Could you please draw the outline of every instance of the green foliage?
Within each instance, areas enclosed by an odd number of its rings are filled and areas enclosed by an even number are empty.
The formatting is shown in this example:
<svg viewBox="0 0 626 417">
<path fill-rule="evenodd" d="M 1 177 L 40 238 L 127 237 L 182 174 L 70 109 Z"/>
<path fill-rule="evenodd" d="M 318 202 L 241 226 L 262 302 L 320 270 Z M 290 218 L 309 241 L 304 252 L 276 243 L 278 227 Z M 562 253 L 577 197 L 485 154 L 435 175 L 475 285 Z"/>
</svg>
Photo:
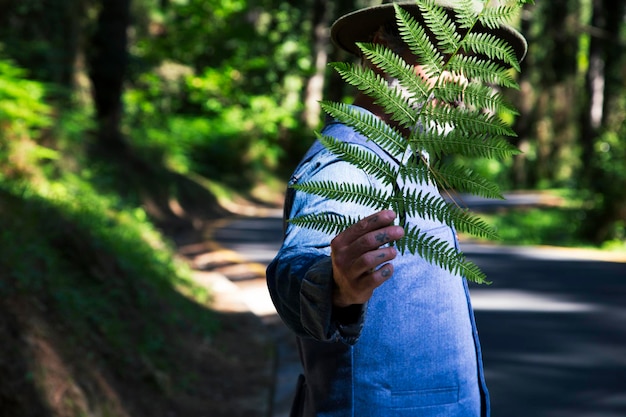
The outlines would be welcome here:
<svg viewBox="0 0 626 417">
<path fill-rule="evenodd" d="M 502 137 L 516 135 L 504 119 L 517 113 L 496 88 L 518 88 L 509 67 L 520 69 L 513 48 L 504 41 L 491 36 L 475 33 L 470 30 L 480 23 L 488 27 L 496 27 L 511 19 L 518 6 L 504 6 L 477 12 L 470 1 L 462 2 L 462 9 L 454 18 L 442 8 L 427 0 L 419 0 L 418 4 L 424 17 L 424 26 L 398 5 L 394 5 L 400 34 L 419 62 L 424 65 L 424 71 L 434 82 L 430 83 L 415 74 L 412 67 L 400 56 L 382 45 L 358 44 L 364 56 L 385 73 L 398 80 L 402 88 L 390 86 L 387 80 L 369 68 L 346 63 L 331 64 L 346 82 L 373 98 L 384 110 L 397 127 L 387 125 L 378 119 L 339 103 L 325 102 L 321 104 L 326 112 L 370 139 L 390 158 L 390 163 L 357 146 L 342 143 L 331 137 L 320 136 L 319 140 L 331 152 L 385 184 L 385 189 L 334 182 L 314 182 L 295 185 L 295 189 L 338 201 L 362 204 L 375 210 L 390 208 L 399 214 L 399 224 L 405 228 L 405 237 L 395 244 L 403 252 L 416 253 L 433 263 L 476 282 L 485 282 L 484 273 L 451 246 L 406 223 L 408 215 L 436 219 L 470 234 L 492 239 L 497 237 L 494 229 L 475 215 L 453 203 L 446 203 L 438 197 L 430 197 L 410 190 L 410 183 L 432 181 L 442 189 L 467 192 L 493 198 L 502 198 L 498 186 L 490 180 L 466 167 L 451 163 L 448 155 L 459 155 L 466 159 L 506 159 L 519 152 Z M 333 214 L 321 213 L 317 215 L 291 219 L 292 223 L 337 234 L 358 219 L 342 218 Z M 469 29 L 463 36 L 459 28 Z M 431 162 L 427 163 L 426 154 L 430 155 Z"/>
<path fill-rule="evenodd" d="M 525 208 L 510 210 L 502 210 L 493 215 L 489 214 L 483 215 L 487 222 L 497 230 L 502 243 L 510 245 L 538 245 L 573 246 L 589 246 L 590 242 L 582 241 L 577 235 L 578 225 L 585 219 L 584 211 L 578 207 L 542 207 L 540 208 Z"/>
<path fill-rule="evenodd" d="M 624 139 L 626 132 L 626 95 L 622 95 L 620 102 L 616 100 L 616 108 L 612 115 L 612 129 L 606 129 L 596 140 L 594 145 L 595 157 L 593 161 L 589 162 L 595 174 L 587 181 L 585 193 L 589 200 L 586 225 L 581 232 L 593 237 L 598 243 L 605 241 L 621 242 L 622 245 L 626 244 L 626 188 L 623 184 L 626 184 L 626 146 Z"/>
<path fill-rule="evenodd" d="M 19 136 L 19 134 L 31 134 L 40 129 L 50 126 L 51 122 L 50 115 L 50 107 L 44 103 L 45 88 L 43 84 L 26 78 L 26 72 L 9 61 L 0 59 L 0 123 L 3 127 L 2 131 L 3 135 Z"/>
<path fill-rule="evenodd" d="M 214 334 L 217 324 L 215 316 L 206 309 L 207 291 L 192 283 L 188 266 L 176 258 L 174 249 L 155 227 L 144 210 L 116 195 L 107 193 L 95 186 L 108 180 L 92 166 L 88 166 L 82 153 L 92 122 L 89 110 L 58 110 L 53 119 L 51 106 L 46 103 L 48 89 L 45 84 L 28 79 L 25 71 L 6 61 L 0 61 L 0 225 L 0 297 L 22 297 L 35 300 L 58 325 L 63 327 L 69 343 L 88 349 L 98 346 L 114 369 L 133 369 L 127 373 L 162 371 L 175 376 L 171 364 L 177 345 L 168 339 L 169 334 L 180 334 L 179 326 L 202 338 Z M 44 140 L 55 145 L 54 149 L 41 145 Z"/>
<path fill-rule="evenodd" d="M 26 78 L 26 72 L 9 61 L 0 59 L 0 181 L 9 178 L 20 178 L 35 175 L 39 172 L 41 163 L 47 160 L 55 159 L 59 156 L 56 151 L 35 142 L 31 137 L 52 126 L 51 107 L 45 103 L 46 88 L 43 83 Z"/>
<path fill-rule="evenodd" d="M 107 346 L 113 366 L 137 367 L 132 361 L 139 355 L 158 369 L 169 372 L 167 360 L 172 343 L 166 343 L 167 335 L 176 326 L 193 326 L 193 331 L 205 337 L 216 330 L 216 319 L 203 306 L 209 295 L 192 283 L 189 268 L 174 257 L 174 250 L 151 223 L 143 209 L 126 207 L 118 197 L 104 194 L 82 178 L 68 175 L 60 180 L 30 185 L 14 182 L 5 183 L 0 189 L 0 245 L 4 248 L 0 261 L 0 272 L 4 277 L 0 291 L 1 296 L 26 294 L 39 297 L 46 302 L 52 314 L 58 314 L 60 321 L 71 328 L 71 334 L 81 346 L 89 347 L 91 343 Z"/>
<path fill-rule="evenodd" d="M 626 241 L 623 226 L 617 225 L 615 239 L 600 244 L 582 236 L 580 232 L 581 226 L 588 222 L 588 206 L 598 204 L 593 201 L 593 197 L 579 191 L 570 189 L 552 189 L 542 191 L 542 196 L 537 205 L 525 206 L 502 207 L 494 211 L 485 212 L 482 216 L 489 224 L 497 230 L 501 242 L 508 245 L 547 245 L 565 247 L 580 247 L 620 251 L 624 252 L 626 248 Z"/>
<path fill-rule="evenodd" d="M 286 151 L 298 152 L 311 142 L 299 141 L 292 145 L 287 140 L 301 132 L 299 114 L 302 110 L 301 94 L 311 68 L 308 16 L 305 9 L 299 5 L 269 0 L 235 0 L 226 2 L 197 0 L 171 1 L 163 7 L 151 7 L 136 11 L 146 18 L 138 26 L 137 39 L 131 50 L 133 58 L 131 85 L 125 94 L 126 118 L 132 143 L 146 154 L 165 162 L 167 166 L 183 173 L 192 172 L 239 187 L 246 187 L 265 172 L 282 171 L 284 162 L 289 159 Z"/>
</svg>

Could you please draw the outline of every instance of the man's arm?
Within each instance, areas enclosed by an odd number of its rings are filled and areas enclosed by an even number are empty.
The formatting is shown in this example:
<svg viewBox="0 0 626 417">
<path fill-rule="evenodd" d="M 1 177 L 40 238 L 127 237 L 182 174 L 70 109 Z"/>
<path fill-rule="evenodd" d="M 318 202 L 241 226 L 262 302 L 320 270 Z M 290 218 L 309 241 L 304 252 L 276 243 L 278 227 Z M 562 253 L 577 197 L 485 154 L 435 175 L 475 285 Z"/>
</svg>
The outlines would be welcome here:
<svg viewBox="0 0 626 417">
<path fill-rule="evenodd" d="M 287 218 L 317 213 L 331 213 L 363 219 L 337 236 L 332 236 L 320 231 L 288 224 L 282 247 L 267 269 L 267 282 L 272 299 L 281 318 L 299 336 L 312 338 L 323 341 L 342 340 L 347 343 L 354 343 L 359 335 L 364 318 L 365 306 L 374 289 L 390 277 L 394 268 L 387 263 L 395 257 L 395 249 L 384 246 L 402 236 L 402 229 L 391 225 L 395 216 L 392 211 L 385 211 L 372 215 L 372 209 L 359 204 L 334 201 L 315 195 L 291 190 L 285 206 Z M 295 172 L 290 183 L 314 181 L 335 181 L 339 178 L 348 180 L 354 184 L 381 186 L 365 173 L 324 150 Z"/>
</svg>

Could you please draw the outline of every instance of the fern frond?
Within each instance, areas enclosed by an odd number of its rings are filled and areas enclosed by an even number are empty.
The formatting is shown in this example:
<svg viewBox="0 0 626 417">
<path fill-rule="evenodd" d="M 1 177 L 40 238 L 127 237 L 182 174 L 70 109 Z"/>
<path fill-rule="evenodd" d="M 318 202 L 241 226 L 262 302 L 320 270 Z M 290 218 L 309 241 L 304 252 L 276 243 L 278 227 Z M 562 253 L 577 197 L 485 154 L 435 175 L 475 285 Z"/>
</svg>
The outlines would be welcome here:
<svg viewBox="0 0 626 417">
<path fill-rule="evenodd" d="M 442 83 L 433 89 L 433 96 L 436 101 L 447 103 L 462 103 L 469 108 L 482 109 L 494 113 L 507 113 L 513 115 L 518 115 L 517 109 L 512 105 L 506 102 L 502 94 L 491 87 L 472 82 L 466 85 L 455 83 Z"/>
<path fill-rule="evenodd" d="M 362 184 L 342 183 L 338 183 L 331 181 L 312 181 L 291 185 L 292 189 L 338 201 L 363 205 L 379 210 L 386 209 L 389 205 L 389 201 L 390 195 L 383 190 Z"/>
<path fill-rule="evenodd" d="M 514 50 L 512 46 L 504 40 L 492 34 L 486 33 L 472 33 L 467 34 L 462 43 L 464 50 L 480 55 L 484 55 L 491 59 L 495 59 L 509 65 L 519 72 L 520 66 Z"/>
<path fill-rule="evenodd" d="M 474 236 L 490 239 L 497 239 L 497 234 L 494 228 L 489 225 L 477 216 L 472 214 L 469 210 L 460 208 L 444 200 L 438 195 L 434 195 L 428 192 L 412 190 L 401 197 L 395 197 L 392 203 L 392 207 L 402 207 L 408 216 L 418 216 L 425 219 L 430 219 L 439 221 L 449 225 L 454 225 L 459 231 L 466 232 Z"/>
<path fill-rule="evenodd" d="M 498 137 L 490 137 L 478 138 L 465 135 L 460 135 L 456 134 L 442 137 L 431 132 L 429 132 L 413 141 L 414 145 L 425 149 L 432 156 L 438 158 L 448 155 L 458 155 L 475 158 L 496 159 L 505 159 L 513 155 L 519 154 L 519 150 L 508 142 Z"/>
<path fill-rule="evenodd" d="M 441 73 L 444 63 L 444 59 L 442 54 L 433 43 L 421 24 L 420 24 L 405 10 L 396 4 L 394 4 L 399 30 L 401 36 L 412 52 L 424 66 L 428 75 L 432 77 L 438 77 Z"/>
<path fill-rule="evenodd" d="M 469 168 L 450 164 L 435 163 L 430 167 L 436 182 L 441 188 L 454 190 L 458 192 L 464 192 L 492 199 L 504 199 L 504 198 L 497 184 L 485 178 Z"/>
<path fill-rule="evenodd" d="M 480 23 L 486 27 L 494 30 L 504 24 L 510 23 L 519 10 L 519 6 L 507 5 L 500 5 L 496 7 L 484 7 L 478 18 Z"/>
<path fill-rule="evenodd" d="M 425 126 L 435 123 L 439 126 L 445 127 L 448 126 L 457 130 L 457 134 L 468 135 L 501 136 L 516 136 L 515 132 L 495 114 L 485 113 L 478 109 L 474 110 L 441 105 L 437 106 L 429 104 L 423 107 L 420 118 Z"/>
<path fill-rule="evenodd" d="M 454 217 L 454 224 L 458 231 L 468 233 L 474 236 L 494 240 L 499 240 L 500 238 L 495 228 L 487 223 L 477 215 L 473 214 L 469 209 L 461 209 L 454 207 L 459 213 L 458 217 Z"/>
<path fill-rule="evenodd" d="M 431 193 L 427 193 L 420 190 L 419 192 L 414 190 L 406 192 L 403 196 L 394 196 L 391 207 L 398 212 L 403 212 L 410 216 L 417 216 L 426 219 L 436 220 L 450 224 L 451 217 L 450 209 L 447 202 L 440 197 Z"/>
<path fill-rule="evenodd" d="M 437 40 L 437 45 L 441 51 L 447 54 L 453 54 L 458 51 L 461 38 L 457 30 L 456 24 L 450 17 L 446 10 L 438 6 L 432 1 L 418 2 L 418 6 L 421 10 L 424 21 Z"/>
<path fill-rule="evenodd" d="M 342 160 L 353 165 L 376 178 L 385 184 L 390 185 L 394 183 L 397 176 L 397 167 L 393 166 L 371 152 L 357 145 L 346 143 L 329 136 L 318 134 L 318 140 L 332 153 Z"/>
<path fill-rule="evenodd" d="M 430 86 L 420 77 L 416 77 L 413 66 L 407 64 L 405 60 L 384 46 L 377 44 L 369 44 L 359 43 L 357 44 L 363 53 L 369 60 L 386 73 L 393 77 L 398 79 L 403 86 L 414 93 L 413 99 L 421 101 L 427 100 L 430 95 Z"/>
<path fill-rule="evenodd" d="M 413 106 L 405 96 L 401 92 L 394 88 L 390 88 L 386 80 L 382 77 L 371 70 L 340 62 L 331 64 L 347 83 L 354 86 L 360 90 L 365 94 L 373 98 L 377 104 L 381 105 L 393 120 L 406 127 L 411 127 L 415 125 L 417 120 L 417 115 Z"/>
<path fill-rule="evenodd" d="M 409 252 L 417 254 L 427 261 L 451 272 L 465 277 L 467 280 L 478 283 L 486 283 L 486 275 L 473 263 L 466 260 L 462 253 L 457 252 L 456 249 L 447 242 L 423 232 L 418 228 L 412 228 L 404 232 L 405 236 L 394 244 L 401 253 Z"/>
<path fill-rule="evenodd" d="M 398 172 L 398 178 L 402 180 L 405 183 L 435 183 L 435 179 L 432 174 L 432 169 L 425 163 L 420 158 L 416 159 L 415 158 L 399 167 Z"/>
<path fill-rule="evenodd" d="M 371 98 L 390 117 L 386 122 L 369 113 L 356 110 L 345 104 L 325 101 L 321 105 L 326 113 L 348 126 L 380 148 L 373 152 L 361 146 L 342 141 L 329 136 L 318 135 L 318 139 L 330 152 L 383 184 L 383 190 L 366 184 L 354 184 L 348 179 L 339 178 L 315 182 L 305 182 L 291 186 L 296 190 L 340 202 L 362 205 L 375 210 L 391 208 L 397 212 L 399 224 L 405 228 L 405 236 L 395 244 L 400 251 L 419 255 L 426 260 L 474 282 L 485 282 L 485 276 L 476 265 L 468 261 L 449 242 L 438 239 L 409 224 L 411 216 L 430 219 L 476 236 L 494 239 L 498 236 L 493 228 L 454 200 L 447 201 L 438 195 L 416 190 L 415 184 L 435 185 L 444 191 L 464 192 L 488 198 L 504 199 L 497 184 L 468 168 L 446 163 L 446 155 L 460 155 L 471 158 L 504 159 L 520 152 L 503 137 L 517 135 L 501 116 L 506 113 L 516 115 L 518 111 L 504 99 L 497 87 L 520 89 L 513 75 L 520 67 L 514 47 L 495 35 L 485 32 L 484 28 L 496 28 L 511 20 L 521 3 L 513 6 L 485 7 L 485 1 L 459 0 L 454 13 L 437 5 L 434 0 L 415 0 L 423 21 L 415 19 L 401 6 L 394 4 L 399 33 L 419 62 L 427 80 L 422 79 L 402 57 L 385 47 L 369 43 L 357 43 L 365 58 L 387 77 L 369 68 L 346 63 L 330 63 L 346 82 Z M 292 224 L 337 235 L 358 220 L 328 212 L 297 217 L 289 220 Z M 424 156 L 427 151 L 435 161 L 429 164 Z M 387 78 L 399 81 L 399 86 L 392 85 Z M 407 138 L 403 132 L 405 128 L 411 131 Z"/>
<path fill-rule="evenodd" d="M 322 232 L 333 236 L 340 233 L 359 220 L 348 216 L 343 216 L 336 213 L 326 212 L 318 213 L 304 215 L 291 218 L 287 221 L 290 223 L 297 226 Z"/>
<path fill-rule="evenodd" d="M 460 28 L 465 29 L 472 29 L 475 25 L 478 20 L 478 16 L 481 12 L 484 7 L 484 4 L 480 11 L 475 9 L 476 2 L 472 0 L 460 0 L 458 6 L 455 11 L 456 11 L 456 19 L 458 24 Z"/>
<path fill-rule="evenodd" d="M 323 110 L 331 116 L 354 128 L 356 131 L 375 143 L 389 154 L 392 158 L 397 159 L 401 157 L 405 151 L 406 147 L 406 143 L 400 133 L 386 123 L 381 119 L 369 113 L 361 112 L 344 103 L 322 101 L 320 104 Z"/>
<path fill-rule="evenodd" d="M 519 87 L 509 70 L 496 62 L 480 59 L 474 56 L 453 55 L 448 62 L 447 69 L 450 71 L 462 74 L 469 79 L 482 82 L 493 85 L 497 85 L 506 88 L 519 89 Z"/>
</svg>

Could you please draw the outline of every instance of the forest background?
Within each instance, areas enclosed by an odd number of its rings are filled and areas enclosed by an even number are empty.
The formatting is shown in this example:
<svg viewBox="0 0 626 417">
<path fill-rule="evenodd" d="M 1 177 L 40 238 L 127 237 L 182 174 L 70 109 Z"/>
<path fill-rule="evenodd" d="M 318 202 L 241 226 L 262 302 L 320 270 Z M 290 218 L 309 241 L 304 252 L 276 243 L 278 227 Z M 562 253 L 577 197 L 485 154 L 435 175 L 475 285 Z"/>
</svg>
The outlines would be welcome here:
<svg viewBox="0 0 626 417">
<path fill-rule="evenodd" d="M 327 66 L 328 62 L 352 59 L 329 43 L 328 27 L 342 13 L 380 2 L 364 0 L 0 0 L 0 340 L 4 340 L 0 355 L 0 416 L 103 415 L 160 415 L 168 407 L 192 414 L 189 398 L 207 395 L 197 387 L 205 376 L 179 354 L 190 345 L 206 343 L 222 330 L 219 317 L 206 308 L 211 296 L 192 282 L 188 265 L 177 254 L 177 246 L 226 213 L 234 202 L 279 206 L 286 179 L 324 121 L 318 100 L 348 101 L 352 92 Z M 626 249 L 626 0 L 540 0 L 524 8 L 517 25 L 530 45 L 519 79 L 520 90 L 506 93 L 521 113 L 511 123 L 518 134 L 513 143 L 524 152 L 507 162 L 474 161 L 471 166 L 495 179 L 504 190 L 541 192 L 550 205 L 488 214 L 506 243 L 591 246 L 605 251 Z M 51 370 L 50 352 L 56 352 L 65 372 Z M 219 414 L 218 395 L 207 399 Z"/>
</svg>

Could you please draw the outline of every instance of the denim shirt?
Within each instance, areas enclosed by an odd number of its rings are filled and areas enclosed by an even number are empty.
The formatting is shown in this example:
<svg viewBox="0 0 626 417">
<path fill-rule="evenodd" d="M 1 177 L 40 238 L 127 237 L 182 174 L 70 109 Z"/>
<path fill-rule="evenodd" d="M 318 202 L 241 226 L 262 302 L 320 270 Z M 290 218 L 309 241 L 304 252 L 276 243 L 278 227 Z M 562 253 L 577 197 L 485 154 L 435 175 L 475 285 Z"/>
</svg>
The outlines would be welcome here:
<svg viewBox="0 0 626 417">
<path fill-rule="evenodd" d="M 270 294 L 281 318 L 297 336 L 303 369 L 292 411 L 291 417 L 485 417 L 489 416 L 489 400 L 483 373 L 480 347 L 466 281 L 414 255 L 401 253 L 393 260 L 394 273 L 390 279 L 375 290 L 367 304 L 339 310 L 332 306 L 333 277 L 330 256 L 330 242 L 334 236 L 286 223 L 282 247 L 267 269 L 267 281 Z M 383 187 L 375 178 L 336 157 L 316 142 L 304 157 L 291 178 L 290 184 L 309 181 L 337 180 Z M 357 204 L 343 203 L 289 189 L 285 201 L 285 219 L 311 213 L 327 212 L 361 218 L 373 213 L 372 209 Z M 345 125 L 334 122 L 325 127 L 323 134 L 367 149 L 382 158 L 387 158 L 376 145 Z M 409 219 L 410 223 L 458 248 L 454 230 L 438 221 L 416 217 Z M 433 184 L 421 183 L 408 186 L 439 196 L 438 190 Z"/>
</svg>

